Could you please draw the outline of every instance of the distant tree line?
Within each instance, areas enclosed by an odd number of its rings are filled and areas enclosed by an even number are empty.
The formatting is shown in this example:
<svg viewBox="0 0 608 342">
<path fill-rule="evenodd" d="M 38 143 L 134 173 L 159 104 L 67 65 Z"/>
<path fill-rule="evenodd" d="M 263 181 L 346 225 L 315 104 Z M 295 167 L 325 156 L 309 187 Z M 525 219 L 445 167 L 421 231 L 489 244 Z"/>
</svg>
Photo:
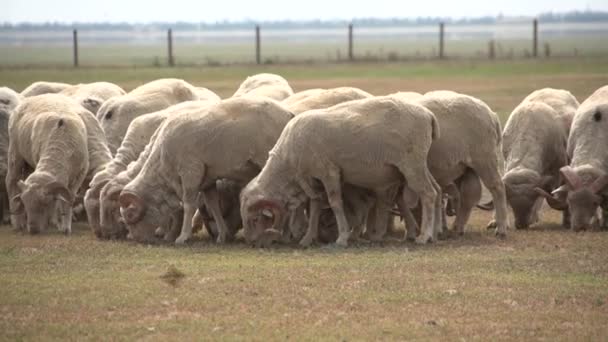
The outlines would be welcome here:
<svg viewBox="0 0 608 342">
<path fill-rule="evenodd" d="M 503 22 L 513 22 L 530 20 L 530 17 L 511 17 L 499 15 L 470 18 L 419 17 L 415 18 L 391 18 L 387 19 L 371 18 L 358 18 L 351 20 L 307 20 L 297 21 L 289 20 L 267 21 L 255 21 L 251 20 L 241 21 L 220 21 L 211 23 L 205 22 L 196 23 L 190 22 L 154 22 L 133 24 L 125 22 L 117 23 L 102 22 L 96 23 L 63 23 L 59 22 L 37 23 L 0 23 L 0 31 L 9 31 L 13 30 L 26 31 L 63 31 L 67 29 L 77 28 L 83 30 L 123 31 L 128 30 L 154 30 L 170 28 L 177 30 L 222 30 L 249 29 L 257 24 L 265 28 L 276 29 L 338 28 L 342 27 L 352 22 L 355 26 L 372 27 L 388 27 L 434 25 L 443 22 L 450 25 L 493 24 Z M 608 12 L 594 11 L 572 11 L 563 13 L 543 13 L 537 16 L 540 22 L 608 22 Z"/>
</svg>

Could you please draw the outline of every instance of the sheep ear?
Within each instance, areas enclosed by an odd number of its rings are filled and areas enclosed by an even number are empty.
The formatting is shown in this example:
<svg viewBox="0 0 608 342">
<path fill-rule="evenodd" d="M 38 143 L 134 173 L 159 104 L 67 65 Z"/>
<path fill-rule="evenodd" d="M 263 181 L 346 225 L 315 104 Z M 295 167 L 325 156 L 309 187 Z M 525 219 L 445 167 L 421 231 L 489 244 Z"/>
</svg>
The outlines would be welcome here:
<svg viewBox="0 0 608 342">
<path fill-rule="evenodd" d="M 82 104 L 85 108 L 90 109 L 95 109 L 91 112 L 96 113 L 98 109 L 99 109 L 103 102 L 103 100 L 102 99 L 95 96 L 90 96 L 88 97 L 82 101 Z"/>
<path fill-rule="evenodd" d="M 591 191 L 596 194 L 600 193 L 608 184 L 608 174 L 604 174 L 596 179 L 591 185 L 590 188 Z"/>
<path fill-rule="evenodd" d="M 46 186 L 47 187 L 46 192 L 49 194 L 53 195 L 57 200 L 60 200 L 67 203 L 71 203 L 73 201 L 73 197 L 74 197 L 68 189 L 62 184 L 58 182 L 54 182 Z"/>
<path fill-rule="evenodd" d="M 10 205 L 10 203 L 14 203 L 14 207 L 12 209 L 11 214 L 17 215 L 23 213 L 24 209 L 24 206 L 21 198 L 21 194 L 18 194 L 14 196 L 10 199 L 9 207 Z"/>
</svg>

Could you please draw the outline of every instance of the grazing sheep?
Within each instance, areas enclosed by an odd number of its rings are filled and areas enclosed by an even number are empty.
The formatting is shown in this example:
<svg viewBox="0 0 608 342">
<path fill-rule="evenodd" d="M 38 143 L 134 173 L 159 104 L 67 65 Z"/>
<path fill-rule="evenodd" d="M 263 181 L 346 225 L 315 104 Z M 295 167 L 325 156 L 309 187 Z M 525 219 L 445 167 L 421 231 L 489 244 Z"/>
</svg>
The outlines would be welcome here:
<svg viewBox="0 0 608 342">
<path fill-rule="evenodd" d="M 338 88 L 328 89 L 308 96 L 285 107 L 297 115 L 304 112 L 310 110 L 328 108 L 338 104 L 350 101 L 363 99 L 372 97 L 372 95 L 364 91 L 357 88 L 347 87 L 342 87 Z"/>
<path fill-rule="evenodd" d="M 608 151 L 605 147 L 608 143 L 608 86 L 604 86 L 596 91 L 580 105 L 574 117 L 568 140 L 567 152 L 571 160 L 570 165 L 561 168 L 560 173 L 566 183 L 552 192 L 553 196 L 544 193 L 548 203 L 557 208 L 568 208 L 570 212 L 570 226 L 576 231 L 591 228 L 592 220 L 597 214 L 599 206 L 604 206 L 608 204 L 604 199 L 607 194 L 606 189 L 608 182 Z"/>
<path fill-rule="evenodd" d="M 312 88 L 314 89 L 309 89 L 295 93 L 281 101 L 281 104 L 286 107 L 288 107 L 310 96 L 316 95 L 320 93 L 325 91 L 327 89 L 317 88 Z"/>
<path fill-rule="evenodd" d="M 503 177 L 508 202 L 514 213 L 516 229 L 526 228 L 539 220 L 539 212 L 544 198 L 560 184 L 559 169 L 568 164 L 567 143 L 569 127 L 563 127 L 572 121 L 578 103 L 574 97 L 567 91 L 553 89 L 543 89 L 534 92 L 523 101 L 510 115 L 503 133 L 503 153 L 505 160 L 505 173 Z M 568 215 L 566 210 L 563 217 L 564 226 L 568 224 Z M 555 203 L 549 200 L 550 205 Z"/>
<path fill-rule="evenodd" d="M 568 137 L 574 116 L 577 110 L 580 105 L 576 98 L 569 91 L 561 89 L 543 88 L 533 92 L 524 99 L 522 103 L 529 101 L 536 102 L 540 102 L 545 104 L 552 108 L 557 114 L 557 118 L 561 123 Z"/>
<path fill-rule="evenodd" d="M 128 165 L 137 160 L 157 128 L 169 117 L 197 110 L 214 102 L 211 101 L 187 101 L 157 112 L 139 117 L 132 121 L 122 142 L 121 146 L 112 160 L 101 170 L 95 174 L 89 185 L 89 189 L 85 196 L 85 207 L 89 223 L 94 232 L 97 237 L 104 238 L 117 237 L 116 234 L 110 234 L 104 230 L 100 223 L 100 194 L 103 187 L 112 179 L 121 172 L 127 169 Z M 117 223 L 109 221 L 113 228 Z M 110 233 L 114 233 L 116 229 L 112 228 Z"/>
<path fill-rule="evenodd" d="M 479 199 L 480 193 L 477 189 L 478 176 L 489 190 L 496 205 L 495 215 L 496 235 L 505 236 L 508 225 L 507 206 L 504 186 L 500 174 L 500 167 L 502 163 L 501 140 L 501 126 L 497 115 L 484 103 L 476 98 L 450 91 L 433 91 L 426 94 L 415 103 L 423 106 L 433 112 L 439 123 L 442 137 L 434 141 L 429 152 L 429 168 L 434 178 L 444 191 L 457 188 L 460 193 L 453 229 L 457 233 L 462 234 L 471 212 Z M 443 205 L 439 204 L 435 218 L 440 220 L 443 215 Z M 414 238 L 411 234 L 415 230 L 408 227 L 408 238 Z M 465 194 L 475 198 L 464 198 Z M 436 228 L 444 226 L 440 223 Z M 466 188 L 472 186 L 471 190 Z"/>
<path fill-rule="evenodd" d="M 14 215 L 13 225 L 18 229 L 26 227 L 28 232 L 34 234 L 47 228 L 57 215 L 61 214 L 60 231 L 71 233 L 72 207 L 75 196 L 87 174 L 89 167 L 89 159 L 87 145 L 87 131 L 79 112 L 84 110 L 80 105 L 64 96 L 49 94 L 25 99 L 9 120 L 9 131 L 8 172 L 6 180 L 6 186 L 9 194 L 11 211 Z M 35 169 L 23 182 L 21 178 L 24 169 L 29 166 Z"/>
<path fill-rule="evenodd" d="M 256 175 L 265 163 L 270 150 L 284 127 L 293 115 L 273 100 L 249 97 L 244 97 L 225 100 L 200 112 L 176 117 L 162 126 L 150 153 L 141 171 L 122 191 L 119 198 L 121 214 L 128 226 L 132 238 L 141 241 L 149 241 L 155 229 L 164 222 L 168 214 L 180 207 L 180 200 L 184 210 L 182 231 L 175 243 L 184 243 L 190 238 L 192 231 L 192 219 L 197 208 L 197 196 L 200 190 L 205 204 L 218 224 L 219 232 L 217 240 L 221 244 L 227 240 L 227 227 L 221 214 L 216 185 L 217 179 L 228 179 L 244 185 Z"/>
<path fill-rule="evenodd" d="M 0 87 L 0 110 L 5 110 L 9 115 L 19 104 L 22 99 L 21 95 L 13 90 L 7 87 Z"/>
<path fill-rule="evenodd" d="M 123 89 L 116 85 L 108 82 L 96 82 L 92 83 L 74 85 L 64 89 L 59 93 L 71 97 L 92 113 L 96 115 L 103 102 L 113 97 L 124 95 L 127 93 Z"/>
<path fill-rule="evenodd" d="M 101 123 L 108 140 L 111 152 L 115 153 L 124 137 L 131 122 L 137 117 L 164 109 L 181 102 L 196 100 L 219 100 L 219 97 L 210 91 L 203 93 L 200 88 L 196 88 L 183 80 L 175 79 L 160 79 L 145 84 L 124 95 L 111 98 L 103 103 L 97 114 L 97 118 Z M 201 94 L 206 94 L 207 98 L 201 98 Z"/>
<path fill-rule="evenodd" d="M 278 75 L 266 73 L 258 74 L 249 77 L 244 81 L 243 81 L 238 89 L 232 97 L 253 96 L 261 96 L 273 99 L 279 101 L 281 101 L 293 95 L 293 91 L 286 80 L 282 77 Z"/>
<path fill-rule="evenodd" d="M 43 81 L 39 81 L 32 84 L 22 91 L 21 94 L 24 97 L 28 97 L 46 94 L 54 93 L 58 93 L 62 91 L 67 88 L 71 87 L 72 85 L 64 83 L 50 82 Z"/>
<path fill-rule="evenodd" d="M 285 218 L 287 210 L 293 210 L 310 199 L 309 226 L 301 244 L 308 245 L 316 238 L 320 211 L 323 197 L 318 190 L 323 187 L 336 218 L 339 232 L 336 244 L 347 246 L 351 231 L 345 212 L 341 184 L 349 184 L 371 190 L 379 199 L 376 212 L 376 222 L 384 222 L 399 187 L 403 185 L 403 202 L 411 206 L 420 198 L 423 208 L 422 233 L 417 242 L 425 243 L 433 238 L 433 214 L 437 191 L 426 161 L 431 142 L 439 136 L 439 129 L 435 118 L 430 111 L 420 106 L 404 102 L 395 97 L 380 97 L 349 102 L 326 109 L 310 111 L 291 120 L 282 133 L 261 173 L 247 185 L 241 193 L 241 212 L 246 240 L 265 246 L 282 235 L 278 230 Z"/>
</svg>

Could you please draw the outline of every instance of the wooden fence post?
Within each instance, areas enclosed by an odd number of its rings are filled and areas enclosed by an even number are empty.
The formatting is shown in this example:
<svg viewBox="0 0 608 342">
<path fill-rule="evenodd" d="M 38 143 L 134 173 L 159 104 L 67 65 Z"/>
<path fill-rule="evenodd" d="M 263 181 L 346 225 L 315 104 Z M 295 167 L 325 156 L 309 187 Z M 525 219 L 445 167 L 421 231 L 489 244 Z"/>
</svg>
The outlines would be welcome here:
<svg viewBox="0 0 608 342">
<path fill-rule="evenodd" d="M 171 67 L 175 66 L 174 65 L 173 46 L 173 42 L 172 29 L 170 28 L 167 33 L 168 53 L 168 65 Z"/>
<path fill-rule="evenodd" d="M 490 40 L 488 46 L 488 56 L 491 60 L 495 59 L 495 42 L 494 40 Z"/>
<path fill-rule="evenodd" d="M 353 47 L 353 25 L 351 22 L 348 27 L 348 52 L 349 60 L 352 61 L 354 60 Z"/>
<path fill-rule="evenodd" d="M 537 58 L 538 56 L 538 20 L 535 18 L 533 21 L 533 45 L 532 49 L 533 53 L 532 54 L 534 58 Z"/>
<path fill-rule="evenodd" d="M 442 21 L 439 25 L 439 59 L 443 59 L 444 57 L 444 24 Z"/>
<path fill-rule="evenodd" d="M 74 67 L 78 67 L 79 65 L 78 46 L 78 33 L 76 29 L 74 29 L 73 32 L 73 63 Z"/>
<path fill-rule="evenodd" d="M 255 40 L 256 48 L 256 62 L 257 64 L 261 64 L 261 43 L 260 30 L 260 26 L 258 25 L 257 24 L 255 30 L 256 36 Z"/>
</svg>

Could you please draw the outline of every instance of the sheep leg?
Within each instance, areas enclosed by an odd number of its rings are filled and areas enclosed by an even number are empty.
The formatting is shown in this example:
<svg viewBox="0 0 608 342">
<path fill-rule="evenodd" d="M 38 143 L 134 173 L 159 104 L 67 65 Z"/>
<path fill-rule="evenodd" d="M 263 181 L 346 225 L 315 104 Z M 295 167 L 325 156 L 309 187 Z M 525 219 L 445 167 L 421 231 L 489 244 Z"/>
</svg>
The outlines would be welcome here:
<svg viewBox="0 0 608 342">
<path fill-rule="evenodd" d="M 347 247 L 348 241 L 350 237 L 351 231 L 345 214 L 342 195 L 339 171 L 333 168 L 330 169 L 326 178 L 322 182 L 327 193 L 329 204 L 337 220 L 339 235 L 335 243 L 339 246 Z"/>
<path fill-rule="evenodd" d="M 475 169 L 475 170 L 482 182 L 491 193 L 495 207 L 495 216 L 496 230 L 495 232 L 498 237 L 506 237 L 506 234 L 508 226 L 507 205 L 505 188 L 499 173 L 498 171 L 498 167 L 489 165 L 483 165 L 482 167 Z"/>
<path fill-rule="evenodd" d="M 196 211 L 198 208 L 198 203 L 197 198 L 199 191 L 199 186 L 204 176 L 204 166 L 200 172 L 188 172 L 181 176 L 182 186 L 182 198 L 183 216 L 181 232 L 179 236 L 175 241 L 176 244 L 184 244 L 192 235 L 192 220 Z M 215 182 L 212 187 L 212 188 L 216 195 L 217 200 L 217 194 Z"/>
<path fill-rule="evenodd" d="M 481 198 L 481 192 L 482 192 L 480 180 L 475 173 L 471 171 L 467 171 L 460 180 L 459 185 L 459 199 L 456 213 L 456 217 L 452 228 L 457 234 L 462 235 L 464 234 L 464 229 L 469 219 L 473 209 Z"/>
<path fill-rule="evenodd" d="M 388 221 L 389 207 L 384 203 L 386 203 L 382 198 L 380 193 L 377 193 L 378 198 L 375 203 L 372 209 L 373 219 L 368 221 L 373 224 L 372 233 L 367 236 L 371 239 L 369 240 L 378 242 L 383 240 L 387 232 L 388 226 Z"/>
<path fill-rule="evenodd" d="M 5 180 L 5 184 L 8 196 L 11 221 L 14 229 L 22 232 L 26 226 L 26 218 L 25 213 L 15 213 L 19 204 L 12 199 L 21 192 L 18 186 L 18 182 L 24 175 L 23 171 L 26 165 L 25 160 L 19 157 L 14 145 L 9 143 L 7 170 L 7 175 Z"/>
<path fill-rule="evenodd" d="M 215 186 L 205 191 L 202 194 L 205 205 L 213 217 L 217 227 L 218 235 L 216 241 L 219 245 L 225 243 L 227 239 L 228 229 L 227 225 L 223 217 L 222 212 L 220 206 L 219 195 Z"/>
<path fill-rule="evenodd" d="M 305 235 L 300 242 L 300 246 L 306 247 L 310 246 L 312 242 L 316 240 L 318 236 L 318 230 L 320 211 L 320 207 L 321 205 L 319 199 L 311 199 L 310 203 L 309 224 Z"/>
<path fill-rule="evenodd" d="M 569 208 L 566 208 L 566 209 L 562 211 L 562 227 L 570 229 L 570 213 Z"/>
<path fill-rule="evenodd" d="M 445 219 L 443 201 L 442 196 L 442 192 L 441 188 L 434 178 L 431 175 L 430 180 L 436 193 L 434 209 L 433 226 L 433 240 L 438 240 L 439 236 L 443 235 L 443 227 Z"/>
<path fill-rule="evenodd" d="M 407 182 L 407 186 L 416 193 L 417 193 L 420 199 L 420 204 L 422 208 L 421 233 L 416 239 L 416 243 L 421 244 L 425 244 L 433 241 L 434 229 L 434 218 L 436 215 L 436 198 L 438 194 L 433 183 L 433 178 L 426 166 L 426 160 L 420 163 L 420 166 L 414 167 L 410 164 L 399 168 L 403 174 Z M 404 202 L 407 203 L 406 192 L 404 190 Z"/>
<path fill-rule="evenodd" d="M 71 230 L 73 212 L 72 209 L 73 203 L 69 203 L 61 201 L 56 201 L 56 208 L 54 211 L 51 219 L 56 221 L 52 223 L 55 224 L 60 232 L 70 235 L 72 232 L 72 228 Z"/>
<path fill-rule="evenodd" d="M 408 241 L 415 241 L 419 227 L 417 222 L 413 215 L 411 209 L 407 205 L 401 195 L 397 200 L 397 205 L 402 216 L 403 217 L 406 230 L 406 235 L 405 239 Z"/>
</svg>

